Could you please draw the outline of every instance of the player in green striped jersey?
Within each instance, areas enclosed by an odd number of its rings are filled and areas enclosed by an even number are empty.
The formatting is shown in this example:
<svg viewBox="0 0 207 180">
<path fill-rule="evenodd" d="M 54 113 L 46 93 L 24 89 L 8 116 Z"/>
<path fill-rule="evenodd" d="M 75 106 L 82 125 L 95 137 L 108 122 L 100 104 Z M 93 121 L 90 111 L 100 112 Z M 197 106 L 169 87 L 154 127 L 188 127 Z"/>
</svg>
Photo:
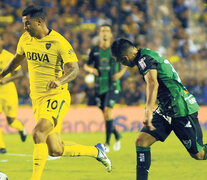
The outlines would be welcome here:
<svg viewBox="0 0 207 180">
<path fill-rule="evenodd" d="M 120 149 L 120 135 L 113 124 L 112 111 L 113 106 L 117 101 L 120 95 L 121 89 L 120 83 L 120 79 L 124 74 L 126 70 L 126 67 L 121 69 L 120 63 L 116 62 L 112 56 L 110 47 L 111 45 L 112 35 L 111 26 L 107 24 L 104 24 L 99 27 L 99 45 L 92 48 L 87 62 L 84 66 L 84 70 L 95 75 L 95 95 L 96 105 L 103 111 L 106 127 L 106 135 L 105 148 L 106 152 L 109 152 L 110 139 L 112 132 L 115 136 L 116 142 L 113 147 L 114 150 L 117 151 Z"/>
<path fill-rule="evenodd" d="M 125 39 L 117 39 L 112 45 L 112 53 L 116 60 L 124 65 L 131 67 L 138 66 L 139 72 L 143 77 L 146 83 L 146 101 L 145 114 L 143 122 L 144 126 L 136 140 L 137 162 L 137 180 L 147 180 L 149 169 L 151 162 L 150 146 L 157 141 L 164 141 L 173 130 L 186 149 L 192 157 L 198 160 L 203 160 L 207 159 L 207 145 L 203 145 L 202 133 L 200 125 L 197 117 L 198 113 L 199 107 L 194 96 L 188 92 L 188 91 L 182 83 L 176 71 L 167 59 L 152 50 L 146 49 L 139 49 L 131 42 Z M 156 100 L 158 104 L 158 108 L 154 111 Z"/>
</svg>

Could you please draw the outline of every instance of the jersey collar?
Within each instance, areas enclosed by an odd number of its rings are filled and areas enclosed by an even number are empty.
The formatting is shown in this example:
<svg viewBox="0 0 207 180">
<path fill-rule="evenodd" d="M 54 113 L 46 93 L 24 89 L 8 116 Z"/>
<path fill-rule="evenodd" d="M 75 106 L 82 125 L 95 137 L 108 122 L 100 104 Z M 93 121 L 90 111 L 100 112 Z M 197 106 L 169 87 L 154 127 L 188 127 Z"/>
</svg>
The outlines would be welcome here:
<svg viewBox="0 0 207 180">
<path fill-rule="evenodd" d="M 141 56 L 141 47 L 138 51 L 136 56 L 134 60 L 133 59 L 134 63 L 134 64 L 138 65 L 138 62 Z"/>
<path fill-rule="evenodd" d="M 47 35 L 49 35 L 51 33 L 52 29 L 48 28 L 49 30 L 49 31 Z"/>
</svg>

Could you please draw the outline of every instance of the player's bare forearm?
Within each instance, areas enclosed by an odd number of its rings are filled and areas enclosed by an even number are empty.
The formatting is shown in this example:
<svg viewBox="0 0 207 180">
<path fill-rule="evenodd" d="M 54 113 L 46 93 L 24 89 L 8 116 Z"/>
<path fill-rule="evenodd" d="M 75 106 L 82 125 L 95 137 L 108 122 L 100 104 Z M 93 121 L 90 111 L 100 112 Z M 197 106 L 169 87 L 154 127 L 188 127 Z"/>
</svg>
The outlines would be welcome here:
<svg viewBox="0 0 207 180">
<path fill-rule="evenodd" d="M 5 68 L 0 74 L 0 79 L 4 77 L 8 74 L 15 70 L 21 63 L 24 59 L 26 57 L 23 55 L 15 54 L 13 58 L 12 59 Z"/>
<path fill-rule="evenodd" d="M 78 76 L 79 72 L 79 66 L 77 62 L 72 62 L 70 63 L 66 63 L 64 66 L 64 75 L 58 79 L 56 80 L 59 80 L 61 84 L 69 83 L 70 82 L 76 78 Z"/>
<path fill-rule="evenodd" d="M 18 70 L 18 71 L 13 72 L 11 76 L 7 78 L 2 78 L 4 79 L 0 80 L 0 84 L 2 84 L 2 85 L 15 80 L 23 77 L 24 75 L 23 71 L 22 70 Z"/>
<path fill-rule="evenodd" d="M 151 70 L 145 75 L 146 87 L 146 111 L 153 111 L 153 109 L 156 103 L 158 90 L 159 85 L 157 79 L 157 70 Z"/>
<path fill-rule="evenodd" d="M 127 66 L 123 66 L 121 70 L 115 74 L 113 76 L 113 80 L 116 81 L 120 79 L 121 79 L 121 78 L 125 73 L 127 69 Z"/>
<path fill-rule="evenodd" d="M 79 67 L 77 62 L 69 62 L 71 63 L 66 63 L 64 66 L 64 75 L 59 78 L 55 80 L 51 80 L 47 85 L 47 89 L 55 88 L 66 83 L 68 83 L 75 79 L 78 76 L 79 72 Z"/>
<path fill-rule="evenodd" d="M 158 90 L 159 85 L 157 79 L 157 70 L 150 70 L 145 76 L 145 80 L 147 85 L 146 86 L 146 96 L 147 96 L 145 112 L 144 119 L 143 123 L 152 130 L 156 129 L 155 128 L 152 124 L 153 112 L 154 107 L 156 103 L 157 96 Z"/>
<path fill-rule="evenodd" d="M 99 75 L 98 72 L 98 70 L 97 69 L 86 64 L 84 64 L 84 67 L 83 67 L 86 72 L 93 74 L 97 76 Z"/>
<path fill-rule="evenodd" d="M 146 97 L 147 95 L 146 100 L 145 115 L 145 121 L 150 121 L 151 123 L 152 118 L 153 110 L 156 103 L 157 95 L 158 84 L 157 84 L 153 82 L 149 82 L 151 83 L 147 83 L 146 88 Z"/>
</svg>

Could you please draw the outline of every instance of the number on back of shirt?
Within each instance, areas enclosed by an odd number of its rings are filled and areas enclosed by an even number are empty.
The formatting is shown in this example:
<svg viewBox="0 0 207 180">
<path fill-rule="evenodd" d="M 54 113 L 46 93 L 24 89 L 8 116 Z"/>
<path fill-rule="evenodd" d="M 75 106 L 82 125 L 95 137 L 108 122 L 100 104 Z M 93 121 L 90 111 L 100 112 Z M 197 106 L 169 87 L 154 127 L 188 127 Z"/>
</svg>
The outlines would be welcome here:
<svg viewBox="0 0 207 180">
<path fill-rule="evenodd" d="M 181 80 L 178 74 L 174 68 L 166 58 L 164 61 L 165 64 L 169 64 L 171 68 L 173 73 L 175 73 L 176 77 L 176 79 L 180 84 L 181 82 Z"/>
</svg>

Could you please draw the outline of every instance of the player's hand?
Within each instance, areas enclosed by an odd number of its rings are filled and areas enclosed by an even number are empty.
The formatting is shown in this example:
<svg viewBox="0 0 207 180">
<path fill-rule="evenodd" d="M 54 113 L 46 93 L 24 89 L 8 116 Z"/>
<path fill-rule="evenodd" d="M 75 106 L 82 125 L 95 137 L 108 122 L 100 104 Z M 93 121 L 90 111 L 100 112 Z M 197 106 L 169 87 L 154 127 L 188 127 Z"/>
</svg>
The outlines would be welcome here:
<svg viewBox="0 0 207 180">
<path fill-rule="evenodd" d="M 56 80 L 52 80 L 48 83 L 46 88 L 49 89 L 55 88 L 61 85 L 60 81 Z"/>
<path fill-rule="evenodd" d="M 144 125 L 151 130 L 151 131 L 157 129 L 153 126 L 152 122 L 153 114 L 152 112 L 147 112 L 146 110 L 145 115 L 143 122 Z"/>
<path fill-rule="evenodd" d="M 2 77 L 3 78 L 2 73 L 1 72 L 0 75 L 0 85 L 3 85 Z"/>
<path fill-rule="evenodd" d="M 91 71 L 91 74 L 94 74 L 95 76 L 99 76 L 99 73 L 97 69 L 95 68 L 94 67 Z"/>
<path fill-rule="evenodd" d="M 0 80 L 3 78 L 2 73 L 0 73 Z"/>
<path fill-rule="evenodd" d="M 2 85 L 6 84 L 6 81 L 4 79 L 0 79 L 0 85 Z"/>
</svg>

